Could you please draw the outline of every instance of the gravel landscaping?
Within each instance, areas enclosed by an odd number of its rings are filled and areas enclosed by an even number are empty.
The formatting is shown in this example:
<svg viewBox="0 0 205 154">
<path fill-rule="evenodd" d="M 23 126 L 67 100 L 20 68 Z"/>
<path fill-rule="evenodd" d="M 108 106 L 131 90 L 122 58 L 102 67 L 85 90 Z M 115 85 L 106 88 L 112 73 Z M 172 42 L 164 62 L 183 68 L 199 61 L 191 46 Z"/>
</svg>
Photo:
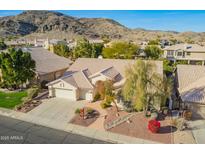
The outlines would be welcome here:
<svg viewBox="0 0 205 154">
<path fill-rule="evenodd" d="M 177 131 L 176 130 L 176 128 L 173 128 L 170 124 L 170 118 L 168 117 L 164 119 L 160 120 L 161 126 L 161 127 L 158 133 L 152 133 L 148 130 L 147 126 L 148 124 L 149 118 L 145 118 L 144 114 L 142 113 L 137 113 L 133 116 L 127 121 L 118 125 L 117 126 L 107 130 L 108 131 L 125 135 L 134 137 L 139 138 L 155 141 L 162 143 L 173 143 L 173 132 Z M 108 113 L 106 121 L 105 119 L 105 124 L 110 123 L 110 122 L 120 117 L 116 116 L 116 109 L 113 107 L 107 110 Z M 128 113 L 124 111 L 121 111 L 119 112 L 120 116 L 125 116 L 130 113 Z"/>
<path fill-rule="evenodd" d="M 94 110 L 90 113 L 87 112 L 92 108 L 84 108 L 85 115 L 84 118 L 81 116 L 82 115 L 77 113 L 74 118 L 70 121 L 70 123 L 83 126 L 88 126 L 92 124 L 92 123 L 96 121 L 100 114 L 98 114 L 100 113 L 96 110 L 91 109 Z"/>
</svg>

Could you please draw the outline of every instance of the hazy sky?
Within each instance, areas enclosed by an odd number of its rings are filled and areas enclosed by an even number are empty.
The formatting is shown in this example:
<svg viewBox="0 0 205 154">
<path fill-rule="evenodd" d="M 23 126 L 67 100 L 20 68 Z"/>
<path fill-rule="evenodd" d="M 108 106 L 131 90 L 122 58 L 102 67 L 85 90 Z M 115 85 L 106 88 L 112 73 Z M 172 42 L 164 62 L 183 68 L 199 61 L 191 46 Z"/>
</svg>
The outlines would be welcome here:
<svg viewBox="0 0 205 154">
<path fill-rule="evenodd" d="M 130 28 L 142 28 L 154 30 L 162 30 L 185 31 L 205 32 L 205 11 L 174 11 L 176 10 L 170 11 L 162 11 L 164 10 L 158 11 L 126 11 L 107 11 L 109 10 L 102 11 L 104 10 L 94 11 L 89 10 L 87 11 L 64 11 L 60 10 L 58 11 L 68 15 L 76 17 L 93 17 L 91 18 L 98 17 L 109 18 L 113 19 Z M 7 10 L 9 11 L 0 11 L 0 16 L 4 16 L 15 15 L 20 13 L 23 12 L 19 10 L 17 11 L 13 11 Z"/>
</svg>

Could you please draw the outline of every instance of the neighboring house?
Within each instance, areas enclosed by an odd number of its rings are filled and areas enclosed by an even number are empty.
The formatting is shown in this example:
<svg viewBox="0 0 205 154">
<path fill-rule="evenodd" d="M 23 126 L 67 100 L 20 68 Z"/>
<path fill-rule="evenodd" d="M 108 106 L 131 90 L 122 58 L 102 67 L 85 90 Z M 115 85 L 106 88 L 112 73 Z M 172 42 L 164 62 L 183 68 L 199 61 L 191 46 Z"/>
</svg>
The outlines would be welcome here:
<svg viewBox="0 0 205 154">
<path fill-rule="evenodd" d="M 67 42 L 62 40 L 54 39 L 50 39 L 52 40 L 47 39 L 44 43 L 43 47 L 48 50 L 49 48 L 49 51 L 54 52 L 54 46 L 58 44 L 63 44 L 67 45 Z"/>
<path fill-rule="evenodd" d="M 100 43 L 98 44 L 102 43 L 103 45 L 104 41 L 100 39 L 95 39 L 91 40 L 90 38 L 89 43 L 94 44 L 95 43 L 97 44 Z"/>
<path fill-rule="evenodd" d="M 184 60 L 182 61 L 187 61 L 188 64 L 195 64 L 197 62 L 201 62 L 203 66 L 204 65 L 205 57 L 205 47 L 197 44 L 175 44 L 177 45 L 168 46 L 164 48 L 164 57 L 174 62 Z"/>
<path fill-rule="evenodd" d="M 45 49 L 40 47 L 34 47 L 32 48 L 23 48 L 24 53 L 25 52 L 29 52 L 30 53 L 33 60 L 35 60 L 36 64 L 36 70 L 37 78 L 41 83 L 42 81 L 49 82 L 55 80 L 63 76 L 63 75 L 67 69 L 68 69 L 72 62 L 71 60 L 63 57 L 61 57 L 53 53 L 52 53 Z"/>
<path fill-rule="evenodd" d="M 135 60 L 110 59 L 105 59 L 85 58 L 78 58 L 74 63 L 67 71 L 63 77 L 59 79 L 49 83 L 47 85 L 49 89 L 49 95 L 52 97 L 56 97 L 65 98 L 71 100 L 85 99 L 86 100 L 93 100 L 94 94 L 93 94 L 96 82 L 99 81 L 112 80 L 114 83 L 114 88 L 118 88 L 122 87 L 125 82 L 125 69 L 130 65 L 134 64 Z M 156 70 L 159 74 L 163 75 L 163 70 L 162 61 L 154 61 L 152 62 L 156 64 Z"/>
<path fill-rule="evenodd" d="M 34 46 L 37 47 L 43 47 L 46 40 L 47 39 L 37 39 L 35 38 L 34 42 Z"/>
<path fill-rule="evenodd" d="M 176 77 L 176 81 L 179 94 L 183 104 L 181 104 L 189 107 L 195 111 L 195 113 L 201 112 L 205 117 L 205 66 L 195 65 L 177 65 Z"/>
</svg>

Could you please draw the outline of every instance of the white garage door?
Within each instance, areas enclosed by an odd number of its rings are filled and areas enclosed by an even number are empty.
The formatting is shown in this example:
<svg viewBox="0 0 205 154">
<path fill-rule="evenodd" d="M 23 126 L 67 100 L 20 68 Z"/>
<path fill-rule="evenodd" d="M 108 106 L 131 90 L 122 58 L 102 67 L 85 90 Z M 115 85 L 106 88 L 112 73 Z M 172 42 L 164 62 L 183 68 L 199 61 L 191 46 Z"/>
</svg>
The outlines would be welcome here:
<svg viewBox="0 0 205 154">
<path fill-rule="evenodd" d="M 55 89 L 55 96 L 59 98 L 65 98 L 71 100 L 76 100 L 76 92 L 72 90 L 64 89 Z"/>
</svg>

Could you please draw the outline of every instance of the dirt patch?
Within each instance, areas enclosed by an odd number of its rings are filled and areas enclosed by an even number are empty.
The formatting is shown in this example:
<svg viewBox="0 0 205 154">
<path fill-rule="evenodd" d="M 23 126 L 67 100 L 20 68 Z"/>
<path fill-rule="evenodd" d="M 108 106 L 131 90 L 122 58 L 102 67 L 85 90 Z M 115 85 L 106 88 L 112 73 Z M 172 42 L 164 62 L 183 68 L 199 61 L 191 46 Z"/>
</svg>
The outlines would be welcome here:
<svg viewBox="0 0 205 154">
<path fill-rule="evenodd" d="M 173 132 L 177 131 L 176 130 L 176 128 L 173 128 L 170 124 L 170 118 L 161 118 L 164 120 L 160 120 L 161 126 L 161 127 L 158 133 L 155 134 L 150 132 L 147 127 L 148 123 L 148 122 L 150 119 L 145 117 L 143 113 L 136 113 L 136 115 L 132 116 L 128 122 L 125 122 L 115 127 L 108 130 L 108 131 L 125 135 L 134 137 L 139 138 L 150 140 L 162 143 L 173 143 Z M 107 110 L 108 114 L 106 121 L 105 119 L 105 124 L 109 122 L 118 118 L 116 115 L 116 109 L 113 107 Z M 119 112 L 120 116 L 124 116 L 128 114 L 128 113 L 124 111 L 121 111 Z"/>
<path fill-rule="evenodd" d="M 79 114 L 76 114 L 72 120 L 71 119 L 70 123 L 78 125 L 84 126 L 86 127 L 90 125 L 94 122 L 96 121 L 100 114 L 98 111 L 93 109 L 93 112 L 91 113 L 87 113 L 87 111 L 91 108 L 84 108 L 85 115 L 84 118 Z"/>
</svg>

